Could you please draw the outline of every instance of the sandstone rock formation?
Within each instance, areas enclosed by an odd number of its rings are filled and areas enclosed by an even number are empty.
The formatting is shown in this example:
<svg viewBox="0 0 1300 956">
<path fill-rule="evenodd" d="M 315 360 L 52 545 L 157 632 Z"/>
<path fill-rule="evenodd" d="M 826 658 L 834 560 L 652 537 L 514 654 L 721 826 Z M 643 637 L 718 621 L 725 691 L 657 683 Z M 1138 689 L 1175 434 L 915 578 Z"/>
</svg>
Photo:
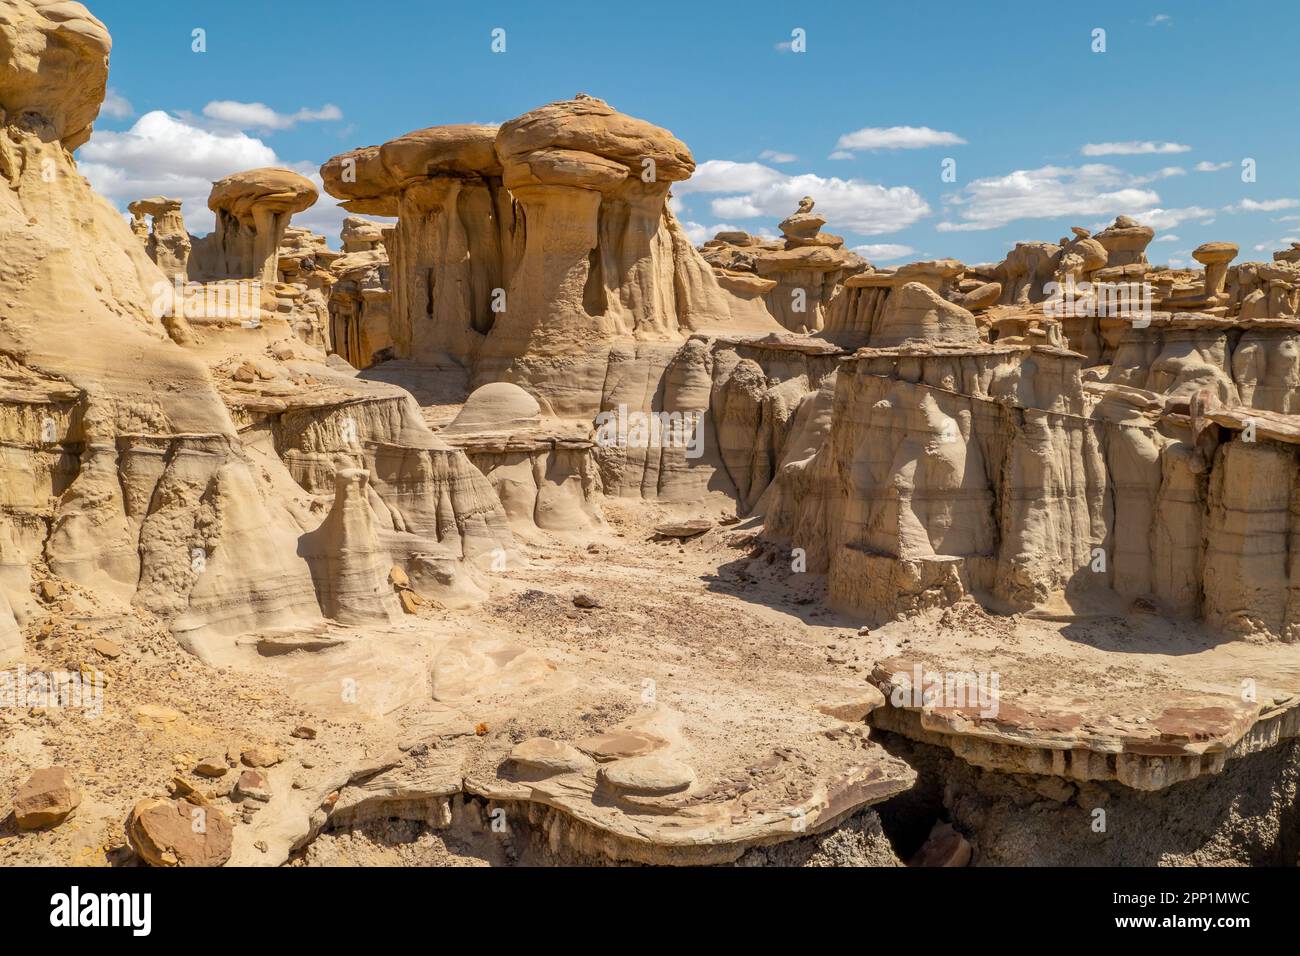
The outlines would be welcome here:
<svg viewBox="0 0 1300 956">
<path fill-rule="evenodd" d="M 519 534 L 533 527 L 561 533 L 587 532 L 603 524 L 600 502 L 603 490 L 593 442 L 586 428 L 542 415 L 538 401 L 517 385 L 501 382 L 480 387 L 471 394 L 455 419 L 438 433 L 451 445 L 461 448 L 491 484 Z"/>
<path fill-rule="evenodd" d="M 0 54 L 4 55 L 0 76 L 7 122 L 44 139 L 57 141 L 72 152 L 88 139 L 106 92 L 111 37 L 103 23 L 90 14 L 82 4 L 55 0 L 7 0 L 0 8 Z"/>
<path fill-rule="evenodd" d="M 131 228 L 144 242 L 147 253 L 167 277 L 184 281 L 188 278 L 188 262 L 192 245 L 181 211 L 182 201 L 163 197 L 153 197 L 132 202 L 128 208 L 132 216 Z"/>
<path fill-rule="evenodd" d="M 323 351 L 330 351 L 332 344 L 329 305 L 332 298 L 332 288 L 337 280 L 331 266 L 341 256 L 329 248 L 325 238 L 310 231 L 288 226 L 277 252 L 277 282 L 275 286 L 276 310 L 286 315 L 299 339 Z"/>
<path fill-rule="evenodd" d="M 279 251 L 290 217 L 314 204 L 318 194 L 313 184 L 301 175 L 285 169 L 265 168 L 236 173 L 215 183 L 207 204 L 216 215 L 216 228 L 211 241 L 212 248 L 205 251 L 207 275 L 211 278 L 256 278 L 269 288 L 276 282 Z"/>
<path fill-rule="evenodd" d="M 997 265 L 935 259 L 878 270 L 847 250 L 806 197 L 771 242 L 729 230 L 696 251 L 668 208 L 669 189 L 695 169 L 688 147 L 666 130 L 580 93 L 502 124 L 434 126 L 332 158 L 321 169 L 327 190 L 354 213 L 397 217 L 392 226 L 349 217 L 339 252 L 289 219 L 316 200 L 311 182 L 285 169 L 233 170 L 211 190 L 216 232 L 190 238 L 174 199 L 140 199 L 128 223 L 79 176 L 71 150 L 88 136 L 104 93 L 110 42 L 104 26 L 73 1 L 0 0 L 0 403 L 0 664 L 32 665 L 42 696 L 2 715 L 0 791 L 21 832 L 0 851 L 20 859 L 126 843 L 113 861 L 184 867 L 330 861 L 329 847 L 400 822 L 422 837 L 453 830 L 493 862 L 743 863 L 828 854 L 827 841 L 858 834 L 874 862 L 957 866 L 1056 858 L 1065 842 L 1087 862 L 1260 862 L 1284 853 L 1300 731 L 1300 602 L 1291 544 L 1300 534 L 1296 449 L 1300 438 L 1300 253 L 1243 263 L 1229 241 L 1197 247 L 1198 270 L 1168 270 L 1146 260 L 1154 230 L 1123 216 L 1094 236 L 1080 226 L 1058 242 L 1021 242 Z M 1089 842 L 1064 825 L 1111 804 L 1125 839 Z M 928 818 L 899 827 L 902 804 L 930 789 Z M 97 775 L 49 767 L 66 750 Z M 1152 824 L 1176 810 L 1178 834 Z M 1018 824 L 1034 841 L 1001 839 Z"/>
<path fill-rule="evenodd" d="M 346 218 L 340 235 L 344 253 L 329 264 L 335 280 L 331 287 L 328 305 L 330 321 L 329 335 L 330 351 L 342 357 L 355 368 L 364 369 L 380 361 L 396 357 L 392 335 L 392 295 L 389 260 L 380 224 L 355 216 Z"/>
<path fill-rule="evenodd" d="M 761 298 L 766 310 L 785 328 L 798 333 L 816 332 L 824 327 L 828 310 L 838 289 L 847 279 L 871 268 L 865 259 L 843 248 L 843 237 L 820 233 L 827 220 L 813 210 L 815 203 L 812 197 L 804 197 L 795 213 L 780 223 L 784 240 L 760 243 L 745 233 L 720 233 L 702 247 L 703 256 L 714 267 L 722 287 L 743 300 Z"/>
<path fill-rule="evenodd" d="M 391 305 L 387 339 L 379 331 L 347 333 L 349 355 L 368 365 L 383 351 L 421 365 L 465 370 L 471 386 L 501 380 L 517 383 L 544 400 L 558 419 L 590 422 L 600 412 L 703 414 L 699 385 L 678 385 L 682 375 L 671 368 L 687 336 L 699 331 L 772 332 L 779 328 L 766 312 L 753 313 L 716 283 L 712 272 L 686 239 L 666 203 L 670 184 L 689 175 L 694 165 L 688 149 L 665 130 L 618 112 L 596 98 L 581 96 L 540 108 L 497 128 L 478 126 L 433 127 L 332 158 L 320 170 L 327 190 L 353 212 L 399 216 L 388 246 Z M 682 484 L 687 465 L 678 449 L 620 449 L 615 493 L 688 496 L 711 480 L 717 455 L 699 463 L 699 477 Z M 355 314 L 340 302 L 339 316 Z"/>
<path fill-rule="evenodd" d="M 407 498 L 382 512 L 393 549 L 384 566 L 418 553 L 448 576 L 462 560 L 510 543 L 504 516 L 489 487 L 462 455 L 440 445 L 424 425 L 400 410 L 403 392 L 361 383 L 326 367 L 324 355 L 285 343 L 296 339 L 291 323 L 249 302 L 255 322 L 232 324 L 224 310 L 159 298 L 157 289 L 171 286 L 120 216 L 86 186 L 66 149 L 25 128 L 11 125 L 1 165 L 9 185 L 0 213 L 12 246 L 10 280 L 0 285 L 5 318 L 0 327 L 0 347 L 13 365 L 10 464 L 26 476 L 7 487 L 3 524 L 6 641 L 31 612 L 30 579 L 18 568 L 36 563 L 113 601 L 129 603 L 169 620 L 188 647 L 201 635 L 236 634 L 256 625 L 319 619 L 323 602 L 296 542 L 321 521 L 293 497 L 333 494 L 336 452 L 373 463 L 377 494 Z M 285 171 L 263 170 L 229 177 L 213 189 L 221 226 L 214 236 L 226 276 L 275 280 L 279 246 L 290 212 L 315 199 L 311 183 Z M 0 100 L 20 103 L 42 61 L 17 59 L 0 81 Z M 61 14 L 70 48 L 80 49 L 95 30 Z M 68 215 L 52 218 L 45 214 L 52 192 Z M 47 121 L 66 122 L 64 108 L 54 102 Z M 31 49 L 36 33 L 13 40 L 15 49 Z M 59 172 L 51 184 L 40 173 L 47 164 Z M 45 30 L 18 19 L 20 31 Z M 24 115 L 36 123 L 35 104 Z"/>
</svg>

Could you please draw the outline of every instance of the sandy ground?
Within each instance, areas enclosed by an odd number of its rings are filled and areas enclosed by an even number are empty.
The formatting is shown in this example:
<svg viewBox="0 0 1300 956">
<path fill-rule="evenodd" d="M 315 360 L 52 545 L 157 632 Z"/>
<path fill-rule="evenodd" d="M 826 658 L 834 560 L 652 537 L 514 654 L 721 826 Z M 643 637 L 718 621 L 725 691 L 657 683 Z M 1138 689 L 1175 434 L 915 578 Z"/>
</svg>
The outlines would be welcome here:
<svg viewBox="0 0 1300 956">
<path fill-rule="evenodd" d="M 490 600 L 461 610 L 431 607 L 390 627 L 361 630 L 332 627 L 245 637 L 231 666 L 212 668 L 187 655 L 144 613 L 121 621 L 66 613 L 67 599 L 53 606 L 53 635 L 35 640 L 47 624 L 33 623 L 26 667 L 49 670 L 90 660 L 109 677 L 100 717 L 56 707 L 0 710 L 0 756 L 12 771 L 0 784 L 0 808 L 7 808 L 18 785 L 36 768 L 66 766 L 86 793 L 72 818 L 53 830 L 19 834 L 9 816 L 0 832 L 0 862 L 104 865 L 126 859 L 122 823 L 135 801 L 167 794 L 173 776 L 199 788 L 235 818 L 237 847 L 245 828 L 242 807 L 224 796 L 238 771 L 212 782 L 191 772 L 200 759 L 269 742 L 286 755 L 272 781 L 307 798 L 337 782 L 339 768 L 364 756 L 434 742 L 444 759 L 425 775 L 452 787 L 464 772 L 491 773 L 515 742 L 533 736 L 580 739 L 648 713 L 671 712 L 681 727 L 680 751 L 703 778 L 726 774 L 791 746 L 807 746 L 815 776 L 824 732 L 842 723 L 817 711 L 819 706 L 857 700 L 868 690 L 864 665 L 844 663 L 844 649 L 858 639 L 856 623 L 817 608 L 823 583 L 759 559 L 746 570 L 753 532 L 736 523 L 687 541 L 653 540 L 653 525 L 681 511 L 642 502 L 606 501 L 607 531 L 589 539 L 523 544 L 525 562 L 496 576 Z M 96 636 L 108 636 L 124 648 L 110 661 L 89 648 Z M 688 511 L 723 519 L 731 508 L 721 497 L 713 507 Z M 290 733 L 304 722 L 318 731 L 317 740 L 299 740 Z M 581 610 L 572 601 L 581 592 L 599 605 Z"/>
<path fill-rule="evenodd" d="M 1286 701 L 1300 689 L 1300 648 L 1215 642 L 1201 632 L 1147 615 L 1099 616 L 1072 623 L 987 615 L 973 603 L 860 633 L 859 622 L 823 608 L 824 580 L 790 572 L 785 556 L 755 544 L 755 528 L 729 517 L 730 503 L 723 498 L 686 511 L 643 501 L 605 500 L 607 530 L 574 541 L 536 534 L 520 546 L 524 560 L 494 576 L 489 600 L 464 608 L 427 607 L 391 626 L 255 635 L 239 640 L 228 666 L 211 667 L 185 654 L 149 616 L 104 617 L 86 595 L 67 590 L 29 630 L 29 670 L 92 665 L 108 675 L 101 716 L 56 708 L 0 709 L 0 812 L 6 812 L 17 786 L 40 766 L 66 766 L 86 794 L 74 816 L 53 830 L 18 834 L 9 816 L 0 827 L 0 864 L 110 865 L 129 862 L 122 822 L 137 799 L 165 795 L 176 776 L 200 790 L 235 821 L 236 862 L 283 863 L 315 807 L 381 754 L 386 771 L 355 791 L 455 794 L 466 778 L 492 780 L 514 744 L 537 735 L 571 741 L 650 719 L 673 740 L 673 753 L 715 790 L 782 754 L 786 777 L 755 793 L 745 812 L 773 811 L 856 760 L 869 760 L 895 791 L 911 785 L 911 770 L 868 741 L 842 737 L 845 723 L 820 710 L 870 698 L 869 679 L 875 666 L 997 672 L 1005 715 L 983 729 L 1003 739 L 1048 737 L 1066 713 L 1069 733 L 1095 741 L 1138 735 L 1172 709 L 1233 704 L 1244 678 L 1255 681 L 1263 707 Z M 294 856 L 297 863 L 487 865 L 507 862 L 471 840 L 394 820 L 376 830 L 340 832 Z M 276 797 L 264 809 L 226 796 L 238 770 L 211 781 L 192 772 L 198 760 L 256 745 L 276 746 L 285 759 L 269 772 Z M 726 522 L 691 540 L 657 539 L 653 527 L 667 518 L 702 515 Z M 123 649 L 113 660 L 92 649 L 96 637 L 108 637 Z M 1206 732 L 1240 732 L 1230 713 Z M 318 731 L 313 741 L 290 735 L 303 723 Z M 581 593 L 597 606 L 574 606 Z"/>
</svg>

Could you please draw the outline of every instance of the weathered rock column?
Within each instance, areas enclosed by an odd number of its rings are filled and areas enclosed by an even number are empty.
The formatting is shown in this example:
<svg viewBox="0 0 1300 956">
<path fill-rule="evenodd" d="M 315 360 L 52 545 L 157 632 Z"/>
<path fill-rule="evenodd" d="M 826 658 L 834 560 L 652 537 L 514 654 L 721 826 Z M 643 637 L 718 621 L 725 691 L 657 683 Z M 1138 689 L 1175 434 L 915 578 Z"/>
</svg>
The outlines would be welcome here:
<svg viewBox="0 0 1300 956">
<path fill-rule="evenodd" d="M 1238 254 L 1239 248 L 1236 244 L 1229 242 L 1209 242 L 1197 247 L 1192 254 L 1193 258 L 1205 267 L 1204 296 L 1209 304 L 1218 304 L 1219 300 L 1225 298 L 1224 293 L 1225 281 L 1229 263 Z"/>
<path fill-rule="evenodd" d="M 392 282 L 392 311 L 388 335 L 395 355 L 438 366 L 469 368 L 474 361 L 483 337 L 492 328 L 510 264 L 514 214 L 510 198 L 501 185 L 501 168 L 493 147 L 497 127 L 466 124 L 431 127 L 405 134 L 380 146 L 357 149 L 331 158 L 320 169 L 326 190 L 351 212 L 398 217 L 387 244 Z M 358 251 L 347 242 L 359 243 L 346 224 L 343 237 L 347 251 Z"/>
<path fill-rule="evenodd" d="M 128 208 L 133 218 L 131 224 L 132 231 L 141 238 L 150 257 L 169 278 L 186 279 L 191 248 L 191 243 L 181 211 L 182 201 L 158 196 L 138 200 L 129 204 Z M 151 223 L 146 221 L 145 216 L 150 217 Z"/>
<path fill-rule="evenodd" d="M 251 278 L 259 280 L 266 289 L 273 288 L 277 278 L 278 250 L 292 215 L 308 208 L 315 203 L 318 193 L 311 181 L 287 169 L 262 168 L 234 174 L 215 183 L 209 197 L 208 206 L 217 216 L 215 239 L 218 247 L 212 256 L 213 278 Z"/>
</svg>

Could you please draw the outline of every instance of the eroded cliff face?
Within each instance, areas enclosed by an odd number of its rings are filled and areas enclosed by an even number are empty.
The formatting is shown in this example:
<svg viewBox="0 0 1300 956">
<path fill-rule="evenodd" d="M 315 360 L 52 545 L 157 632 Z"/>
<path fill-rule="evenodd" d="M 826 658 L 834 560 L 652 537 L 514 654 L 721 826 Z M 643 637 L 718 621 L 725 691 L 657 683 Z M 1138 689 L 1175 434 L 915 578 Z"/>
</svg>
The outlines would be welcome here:
<svg viewBox="0 0 1300 956">
<path fill-rule="evenodd" d="M 0 75 L 7 133 L 0 141 L 0 172 L 8 187 L 0 198 L 0 344 L 4 374 L 5 490 L 0 522 L 4 572 L 0 640 L 10 654 L 21 648 L 14 635 L 33 603 L 26 568 L 38 567 L 92 591 L 111 607 L 138 606 L 170 622 L 179 638 L 194 650 L 212 650 L 208 642 L 259 628 L 303 624 L 330 613 L 332 587 L 313 582 L 314 565 L 298 552 L 323 519 L 342 463 L 374 469 L 366 506 L 378 509 L 375 550 L 391 563 L 424 563 L 450 581 L 481 551 L 512 546 L 504 514 L 486 482 L 461 453 L 437 442 L 398 390 L 367 385 L 327 368 L 324 355 L 297 341 L 293 321 L 252 299 L 247 316 L 225 308 L 188 308 L 172 299 L 173 276 L 163 274 L 124 220 L 78 174 L 71 153 L 91 119 L 78 105 L 86 90 L 103 89 L 109 46 L 106 30 L 77 4 L 13 2 L 1 10 L 0 33 L 9 56 Z M 302 184 L 271 170 L 219 183 L 213 203 L 231 210 L 230 229 L 218 233 L 227 269 L 246 279 L 276 278 L 278 240 L 306 192 Z M 338 410 L 349 409 L 344 437 L 337 437 Z"/>
<path fill-rule="evenodd" d="M 881 747 L 881 733 L 918 740 L 1016 786 L 968 781 L 942 798 L 986 860 L 999 859 L 996 795 L 1061 804 L 1039 818 L 1073 821 L 1100 792 L 1149 818 L 1177 796 L 1136 797 L 1191 782 L 1224 806 L 1244 780 L 1293 758 L 1243 761 L 1300 734 L 1297 499 L 1297 252 L 1232 268 L 1233 243 L 1199 246 L 1200 274 L 1158 269 L 1145 260 L 1152 229 L 1122 218 L 1103 232 L 1019 245 L 1002 264 L 970 267 L 946 258 L 877 271 L 849 254 L 806 199 L 772 245 L 728 233 L 697 254 L 666 207 L 670 187 L 694 168 L 688 149 L 666 131 L 584 96 L 539 108 L 500 127 L 438 126 L 330 160 L 324 180 L 356 212 L 399 217 L 394 227 L 350 220 L 341 256 L 289 220 L 315 198 L 311 184 L 287 170 L 236 171 L 213 186 L 219 231 L 195 243 L 165 196 L 140 201 L 129 225 L 78 177 L 70 150 L 88 134 L 107 71 L 108 33 L 77 3 L 0 0 L 0 177 L 0 527 L 0 660 L 85 653 L 106 627 L 159 639 L 117 650 L 113 735 L 161 711 L 157 677 L 174 666 L 213 694 L 162 720 L 186 727 L 226 708 L 204 741 L 244 735 L 249 688 L 291 685 L 268 734 L 307 707 L 337 736 L 293 733 L 294 761 L 254 760 L 270 790 L 263 809 L 151 766 L 127 828 L 142 860 L 164 863 L 140 835 L 162 787 L 240 814 L 221 862 L 283 862 L 314 838 L 397 816 L 435 827 L 498 805 L 554 858 L 680 863 L 741 861 L 828 830 L 914 786 L 916 771 Z M 1128 309 L 1053 313 L 1052 285 L 1140 280 L 1156 287 L 1151 315 Z M 901 693 L 913 667 L 1005 678 L 1003 696 L 951 706 Z M 1259 835 L 1252 857 L 1277 849 L 1269 819 L 1286 792 L 1237 829 Z M 680 441 L 627 441 L 650 412 Z M 54 723 L 3 753 L 30 761 Z M 168 299 L 178 276 L 201 280 L 195 303 Z M 339 682 L 360 675 L 370 697 L 340 701 Z M 796 612 L 824 597 L 848 617 Z M 673 706 L 644 691 L 671 678 Z"/>
<path fill-rule="evenodd" d="M 753 311 L 767 313 L 788 330 L 802 334 L 817 332 L 826 326 L 827 313 L 842 284 L 859 273 L 873 271 L 865 259 L 844 248 L 844 238 L 821 231 L 827 220 L 814 210 L 815 199 L 804 196 L 796 212 L 780 223 L 783 239 L 763 241 L 742 232 L 723 232 L 704 244 L 700 251 L 715 271 L 719 284 Z"/>
<path fill-rule="evenodd" d="M 498 128 L 454 125 L 419 130 L 386 143 L 341 154 L 321 167 L 326 188 L 353 212 L 399 216 L 388 246 L 391 299 L 388 338 L 390 354 L 431 369 L 464 369 L 470 387 L 502 381 L 516 383 L 535 395 L 558 422 L 593 422 L 603 413 L 706 414 L 710 372 L 699 373 L 696 354 L 683 345 L 694 332 L 765 334 L 780 328 L 767 312 L 751 312 L 719 286 L 711 269 L 690 244 L 666 205 L 671 184 L 688 176 L 695 166 L 688 149 L 665 130 L 618 112 L 594 97 L 581 96 L 537 109 Z M 602 450 L 608 491 L 685 500 L 712 484 L 728 489 L 728 476 L 715 477 L 719 455 L 686 459 L 682 449 L 623 447 Z"/>
<path fill-rule="evenodd" d="M 907 346 L 867 347 L 840 361 L 833 388 L 805 397 L 797 414 L 804 435 L 787 454 L 766 502 L 768 532 L 791 547 L 806 548 L 810 569 L 828 574 L 832 601 L 881 620 L 977 596 L 993 607 L 1016 610 L 1111 600 L 1148 602 L 1170 615 L 1202 618 L 1225 634 L 1257 640 L 1296 640 L 1290 507 L 1295 479 L 1294 445 L 1207 419 L 1220 394 L 1205 387 L 1188 394 L 1178 375 L 1154 361 L 1138 388 L 1082 381 L 1083 355 L 1051 346 L 955 344 L 940 317 L 954 308 L 935 297 L 929 322 L 906 322 L 922 334 Z M 902 297 L 894 299 L 879 338 L 892 342 L 890 328 L 908 320 Z M 1162 349 L 1200 365 L 1195 348 L 1168 343 Z M 1162 354 L 1159 325 L 1144 332 L 1148 348 Z"/>
</svg>

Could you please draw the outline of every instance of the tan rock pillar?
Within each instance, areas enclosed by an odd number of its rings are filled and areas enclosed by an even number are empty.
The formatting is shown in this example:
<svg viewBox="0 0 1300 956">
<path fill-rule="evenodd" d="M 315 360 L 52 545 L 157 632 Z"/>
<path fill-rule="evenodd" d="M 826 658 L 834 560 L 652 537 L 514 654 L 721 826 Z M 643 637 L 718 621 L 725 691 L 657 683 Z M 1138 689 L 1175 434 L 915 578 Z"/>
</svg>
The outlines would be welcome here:
<svg viewBox="0 0 1300 956">
<path fill-rule="evenodd" d="M 1236 244 L 1229 242 L 1209 242 L 1197 247 L 1192 254 L 1193 258 L 1205 267 L 1205 279 L 1204 294 L 1207 299 L 1217 299 L 1223 295 L 1228 266 L 1232 259 L 1238 254 L 1239 248 Z"/>
<path fill-rule="evenodd" d="M 293 213 L 302 211 L 314 204 L 319 194 L 310 180 L 287 169 L 262 168 L 234 174 L 215 183 L 207 204 L 217 215 L 217 241 L 221 247 L 218 259 L 226 275 L 214 278 L 249 278 L 259 280 L 265 289 L 273 288 L 277 278 L 278 249 Z"/>
</svg>

